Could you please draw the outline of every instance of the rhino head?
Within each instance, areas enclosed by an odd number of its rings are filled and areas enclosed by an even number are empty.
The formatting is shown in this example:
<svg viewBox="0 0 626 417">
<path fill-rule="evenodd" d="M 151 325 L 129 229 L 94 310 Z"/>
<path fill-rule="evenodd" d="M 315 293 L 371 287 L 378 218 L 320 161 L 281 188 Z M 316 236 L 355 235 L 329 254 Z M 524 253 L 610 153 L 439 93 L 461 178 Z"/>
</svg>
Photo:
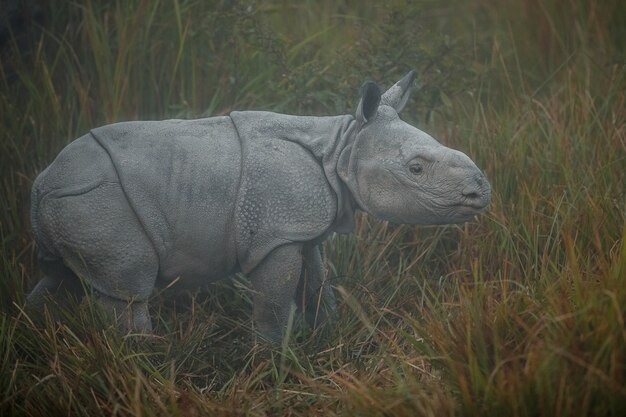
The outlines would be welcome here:
<svg viewBox="0 0 626 417">
<path fill-rule="evenodd" d="M 379 218 L 397 223 L 412 224 L 439 224 L 462 223 L 486 209 L 491 199 L 490 185 L 483 174 L 469 157 L 461 152 L 442 145 L 428 134 L 402 121 L 398 115 L 408 100 L 416 73 L 411 71 L 382 95 L 378 85 L 373 82 L 366 82 L 361 89 L 362 94 L 356 113 L 356 134 L 351 144 L 346 147 L 340 156 L 337 171 L 342 181 L 346 184 L 359 208 Z"/>
</svg>

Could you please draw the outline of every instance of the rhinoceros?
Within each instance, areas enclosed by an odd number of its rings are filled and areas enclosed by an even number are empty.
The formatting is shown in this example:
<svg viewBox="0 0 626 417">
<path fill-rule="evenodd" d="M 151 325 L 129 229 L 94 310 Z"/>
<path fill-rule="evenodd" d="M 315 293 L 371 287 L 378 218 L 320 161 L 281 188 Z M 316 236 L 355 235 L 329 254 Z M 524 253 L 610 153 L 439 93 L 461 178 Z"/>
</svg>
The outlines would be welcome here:
<svg viewBox="0 0 626 417">
<path fill-rule="evenodd" d="M 81 277 L 95 293 L 98 304 L 113 314 L 121 331 L 152 332 L 147 301 L 154 288 L 168 286 L 174 281 L 191 288 L 239 273 L 248 276 L 253 288 L 253 317 L 260 334 L 271 341 L 280 340 L 295 301 L 311 324 L 320 319 L 320 303 L 331 309 L 335 306 L 334 294 L 324 273 L 320 245 L 332 232 L 347 233 L 353 230 L 355 211 L 362 210 L 380 219 L 403 224 L 440 224 L 465 222 L 485 209 L 490 201 L 490 185 L 476 165 L 463 153 L 444 146 L 427 134 L 401 120 L 398 115 L 407 102 L 416 73 L 412 70 L 383 94 L 377 84 L 370 81 L 363 84 L 356 114 L 324 117 L 286 115 L 261 111 L 233 111 L 229 115 L 193 120 L 138 121 L 117 123 L 96 128 L 66 146 L 51 164 L 35 179 L 32 190 L 31 220 L 43 277 L 29 295 L 26 304 L 42 307 L 49 298 L 62 300 L 65 294 L 78 292 Z"/>
</svg>

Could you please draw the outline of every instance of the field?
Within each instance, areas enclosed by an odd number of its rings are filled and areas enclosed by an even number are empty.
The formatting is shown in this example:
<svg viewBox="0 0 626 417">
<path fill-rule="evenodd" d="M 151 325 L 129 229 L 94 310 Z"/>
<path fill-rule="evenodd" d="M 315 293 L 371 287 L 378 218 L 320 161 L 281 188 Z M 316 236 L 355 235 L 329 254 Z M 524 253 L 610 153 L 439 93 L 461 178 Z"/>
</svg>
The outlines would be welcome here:
<svg viewBox="0 0 626 417">
<path fill-rule="evenodd" d="M 474 0 L 359 2 L 349 0 L 287 1 L 200 0 L 60 1 L 28 1 L 19 14 L 22 23 L 4 21 L 0 58 L 0 410 L 1 416 L 306 415 L 416 416 L 626 416 L 626 4 L 620 0 Z M 122 120 L 207 117 L 250 108 L 309 115 L 353 114 L 362 82 L 372 78 L 386 88 L 413 67 L 420 74 L 402 118 L 471 157 L 491 181 L 493 198 L 489 211 L 464 225 L 429 227 L 394 225 L 360 214 L 354 235 L 334 235 L 325 243 L 326 265 L 340 303 L 336 315 L 313 333 L 296 316 L 281 347 L 258 343 L 253 329 L 249 282 L 243 277 L 217 283 L 193 293 L 156 292 L 150 303 L 155 335 L 146 338 L 116 334 L 88 299 L 66 309 L 36 320 L 23 312 L 25 296 L 39 278 L 29 220 L 29 194 L 32 181 L 67 143 L 96 126 Z"/>
</svg>

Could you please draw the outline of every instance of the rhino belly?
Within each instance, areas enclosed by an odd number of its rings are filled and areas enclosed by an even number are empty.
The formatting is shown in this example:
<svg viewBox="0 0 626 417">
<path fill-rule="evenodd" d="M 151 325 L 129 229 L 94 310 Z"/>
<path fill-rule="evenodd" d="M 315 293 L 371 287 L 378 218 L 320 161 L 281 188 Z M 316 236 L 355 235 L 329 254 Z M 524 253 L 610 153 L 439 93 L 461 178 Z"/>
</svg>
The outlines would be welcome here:
<svg viewBox="0 0 626 417">
<path fill-rule="evenodd" d="M 241 160 L 241 144 L 229 116 L 195 120 L 171 120 L 156 122 L 129 122 L 106 126 L 92 131 L 93 135 L 109 154 L 126 195 L 154 245 L 159 257 L 159 271 L 157 284 L 166 285 L 175 280 L 182 286 L 194 286 L 230 275 L 235 271 L 237 262 L 233 229 L 233 215 L 239 183 Z"/>
</svg>

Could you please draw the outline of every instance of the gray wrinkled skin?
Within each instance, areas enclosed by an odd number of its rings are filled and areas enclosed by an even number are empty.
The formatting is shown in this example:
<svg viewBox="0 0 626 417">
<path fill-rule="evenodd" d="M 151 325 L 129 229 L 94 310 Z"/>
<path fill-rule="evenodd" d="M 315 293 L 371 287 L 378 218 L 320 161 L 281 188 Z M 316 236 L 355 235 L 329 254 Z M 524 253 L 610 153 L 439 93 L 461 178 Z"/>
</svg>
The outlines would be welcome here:
<svg viewBox="0 0 626 417">
<path fill-rule="evenodd" d="M 152 331 L 146 302 L 154 288 L 172 284 L 192 288 L 241 272 L 248 275 L 254 288 L 254 318 L 261 334 L 272 341 L 280 340 L 294 300 L 312 326 L 324 318 L 324 308 L 333 310 L 335 299 L 324 273 L 319 245 L 331 232 L 350 233 L 356 209 L 396 223 L 419 224 L 463 223 L 485 209 L 490 201 L 490 186 L 480 170 L 465 154 L 446 147 L 397 116 L 407 102 L 415 75 L 413 70 L 381 96 L 378 86 L 371 82 L 364 84 L 356 115 L 325 117 L 291 116 L 266 112 L 234 112 L 227 116 L 195 120 L 174 120 L 118 123 L 94 129 L 62 150 L 53 163 L 37 177 L 33 185 L 31 216 L 43 277 L 28 297 L 28 305 L 41 308 L 49 295 L 61 302 L 65 295 L 80 292 L 79 275 L 92 287 L 102 308 L 114 314 L 122 331 Z"/>
</svg>

